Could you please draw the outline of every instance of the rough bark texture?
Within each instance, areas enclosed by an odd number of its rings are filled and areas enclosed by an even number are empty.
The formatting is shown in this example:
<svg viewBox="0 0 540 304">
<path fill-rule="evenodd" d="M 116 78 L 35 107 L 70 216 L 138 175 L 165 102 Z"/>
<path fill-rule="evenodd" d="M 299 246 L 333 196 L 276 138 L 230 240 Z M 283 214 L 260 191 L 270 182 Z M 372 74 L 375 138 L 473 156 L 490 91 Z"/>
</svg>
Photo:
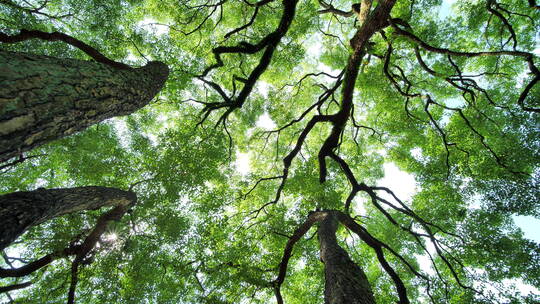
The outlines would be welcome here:
<svg viewBox="0 0 540 304">
<path fill-rule="evenodd" d="M 129 191 L 125 191 L 114 188 L 92 186 L 88 187 L 83 187 L 59 189 L 39 189 L 34 191 L 10 193 L 0 196 L 0 251 L 6 247 L 30 227 L 59 216 L 78 211 L 97 209 L 104 206 L 125 206 L 136 203 L 136 193 Z"/>
<path fill-rule="evenodd" d="M 133 69 L 118 69 L 101 63 L 71 59 L 62 59 L 32 54 L 11 52 L 0 50 L 0 163 L 21 153 L 53 140 L 69 135 L 111 117 L 129 114 L 146 105 L 162 88 L 168 76 L 168 68 L 163 62 L 150 62 L 144 67 Z"/>
<path fill-rule="evenodd" d="M 325 304 L 374 304 L 375 302 L 372 291 L 366 276 L 362 269 L 352 261 L 346 251 L 338 245 L 336 237 L 336 232 L 338 225 L 337 217 L 331 210 L 321 222 L 318 233 L 320 246 L 320 260 L 324 263 L 325 271 Z"/>
</svg>

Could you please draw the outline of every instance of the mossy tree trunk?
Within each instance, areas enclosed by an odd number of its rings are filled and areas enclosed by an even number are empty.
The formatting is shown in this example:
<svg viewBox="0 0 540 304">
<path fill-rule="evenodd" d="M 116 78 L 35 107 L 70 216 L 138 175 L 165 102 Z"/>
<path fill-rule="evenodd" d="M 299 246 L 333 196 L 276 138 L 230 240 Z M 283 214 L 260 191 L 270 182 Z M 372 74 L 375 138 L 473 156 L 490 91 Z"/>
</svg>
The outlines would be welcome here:
<svg viewBox="0 0 540 304">
<path fill-rule="evenodd" d="M 36 225 L 59 216 L 75 212 L 86 210 L 92 210 L 107 206 L 127 206 L 136 202 L 136 193 L 129 191 L 125 191 L 114 188 L 94 186 L 67 188 L 57 189 L 45 189 L 41 188 L 33 191 L 15 192 L 0 196 L 0 251 L 9 245 L 29 228 Z"/>
<path fill-rule="evenodd" d="M 333 211 L 328 211 L 326 216 L 320 223 L 318 234 L 320 246 L 320 259 L 324 263 L 325 279 L 325 304 L 374 304 L 375 302 L 372 291 L 366 276 L 362 269 L 355 263 L 350 258 L 348 254 L 337 242 L 336 233 L 338 226 L 338 221 L 336 216 Z"/>
<path fill-rule="evenodd" d="M 169 69 L 163 62 L 150 62 L 142 68 L 117 68 L 97 62 L 71 59 L 62 59 L 46 56 L 12 52 L 0 50 L 0 162 L 19 155 L 24 152 L 51 141 L 74 133 L 111 117 L 129 114 L 146 105 L 162 88 L 168 76 Z"/>
</svg>

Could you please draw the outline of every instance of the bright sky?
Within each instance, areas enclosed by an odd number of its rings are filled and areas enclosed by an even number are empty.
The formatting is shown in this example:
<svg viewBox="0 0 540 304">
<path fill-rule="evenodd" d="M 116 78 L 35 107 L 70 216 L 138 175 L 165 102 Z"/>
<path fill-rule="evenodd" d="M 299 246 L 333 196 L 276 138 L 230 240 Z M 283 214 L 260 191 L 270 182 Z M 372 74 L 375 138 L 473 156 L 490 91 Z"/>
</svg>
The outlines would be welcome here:
<svg viewBox="0 0 540 304">
<path fill-rule="evenodd" d="M 386 187 L 392 190 L 396 195 L 396 196 L 402 200 L 408 200 L 417 192 L 416 186 L 416 182 L 413 176 L 402 171 L 393 163 L 386 163 L 383 165 L 385 177 L 378 181 L 377 185 Z"/>
<path fill-rule="evenodd" d="M 442 19 L 443 19 L 448 16 L 451 12 L 451 6 L 458 0 L 443 0 L 441 7 L 439 11 L 439 18 Z"/>
<path fill-rule="evenodd" d="M 378 182 L 378 186 L 384 186 L 390 189 L 402 200 L 407 201 L 416 193 L 416 183 L 413 176 L 400 170 L 392 163 L 385 163 L 384 166 L 385 177 Z M 531 216 L 513 216 L 514 222 L 523 232 L 525 237 L 538 243 L 540 243 L 540 219 L 537 219 Z"/>
<path fill-rule="evenodd" d="M 417 189 L 415 180 L 413 176 L 400 170 L 392 163 L 384 163 L 384 171 L 385 175 L 383 179 L 379 180 L 377 185 L 387 187 L 393 191 L 401 200 L 406 201 L 408 200 L 416 193 Z M 513 216 L 514 222 L 524 233 L 524 237 L 540 243 L 540 220 L 530 216 Z M 538 294 L 540 291 L 531 285 L 524 283 L 521 279 L 517 280 L 513 279 L 514 280 L 504 280 L 503 284 L 507 286 L 514 283 L 520 292 L 525 295 L 531 293 Z M 416 256 L 421 269 L 429 274 L 433 274 L 434 270 L 432 269 L 431 262 L 427 254 L 425 255 L 418 255 Z M 433 255 L 436 252 L 432 245 L 428 242 L 426 245 L 429 252 Z M 489 288 L 493 293 L 498 293 L 494 286 Z"/>
<path fill-rule="evenodd" d="M 139 22 L 138 21 L 137 27 L 151 32 L 159 36 L 164 35 L 169 33 L 169 27 L 166 25 L 162 24 L 151 18 L 145 18 L 145 19 Z"/>
<path fill-rule="evenodd" d="M 514 221 L 517 226 L 520 227 L 523 232 L 525 237 L 529 239 L 533 240 L 538 243 L 540 243 L 540 219 L 535 218 L 531 216 L 513 216 Z"/>
</svg>

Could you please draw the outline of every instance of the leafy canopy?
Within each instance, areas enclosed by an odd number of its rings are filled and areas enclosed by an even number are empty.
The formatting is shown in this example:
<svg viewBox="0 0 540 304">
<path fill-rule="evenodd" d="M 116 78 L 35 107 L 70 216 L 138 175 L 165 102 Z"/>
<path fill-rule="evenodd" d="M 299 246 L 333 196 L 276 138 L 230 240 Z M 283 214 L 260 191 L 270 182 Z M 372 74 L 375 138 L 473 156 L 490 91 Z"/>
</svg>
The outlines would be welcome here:
<svg viewBox="0 0 540 304">
<path fill-rule="evenodd" d="M 5 193 L 30 189 L 98 185 L 127 189 L 136 182 L 139 204 L 107 233 L 118 238 L 101 242 L 94 254 L 94 261 L 80 270 L 76 297 L 79 303 L 266 303 L 274 301 L 275 281 L 286 243 L 295 230 L 315 208 L 346 211 L 387 247 L 383 252 L 402 280 L 412 303 L 536 303 L 539 293 L 520 293 L 515 284 L 527 284 L 540 289 L 540 244 L 526 239 L 510 218 L 513 214 L 539 216 L 539 122 L 540 78 L 537 66 L 539 10 L 520 0 L 397 1 L 391 10 L 391 22 L 371 37 L 360 60 L 357 79 L 353 79 L 352 111 L 338 123 L 329 118 L 343 108 L 349 56 L 354 53 L 350 42 L 361 24 L 350 11 L 351 1 L 169 1 L 92 1 L 70 0 L 29 1 L 1 0 L 0 5 L 0 31 L 10 34 L 22 29 L 64 32 L 92 45 L 112 59 L 140 66 L 147 60 L 163 60 L 172 70 L 168 83 L 155 102 L 129 117 L 113 119 L 29 153 L 41 156 L 1 170 L 0 191 Z M 281 290 L 285 303 L 322 303 L 324 278 L 314 227 L 295 245 Z M 5 255 L 29 261 L 64 247 L 77 234 L 92 226 L 102 210 L 65 216 L 32 229 Z M 397 298 L 396 289 L 371 248 L 346 229 L 339 230 L 340 243 L 366 272 L 378 303 L 394 303 Z M 57 303 L 65 300 L 70 260 L 60 260 L 32 275 L 33 286 L 10 295 L 21 303 Z M 379 183 L 389 162 L 415 177 L 417 191 L 411 198 L 395 198 Z M 60 42 L 48 43 L 34 40 L 3 48 L 61 57 L 86 58 L 81 52 Z M 336 140 L 323 166 L 319 157 L 330 137 Z M 341 121 L 345 123 L 337 137 L 331 132 Z M 238 171 L 239 163 L 248 161 L 249 170 Z M 2 286 L 20 281 L 6 277 Z M 374 1 L 373 8 L 388 1 Z"/>
</svg>

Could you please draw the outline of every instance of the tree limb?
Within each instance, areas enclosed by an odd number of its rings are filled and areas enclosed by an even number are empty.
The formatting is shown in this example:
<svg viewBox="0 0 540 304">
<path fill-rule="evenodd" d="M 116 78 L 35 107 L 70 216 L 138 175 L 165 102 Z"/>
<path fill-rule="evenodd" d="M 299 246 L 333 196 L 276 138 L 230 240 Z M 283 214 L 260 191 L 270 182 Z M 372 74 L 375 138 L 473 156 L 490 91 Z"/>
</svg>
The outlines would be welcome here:
<svg viewBox="0 0 540 304">
<path fill-rule="evenodd" d="M 117 69 L 122 69 L 127 70 L 133 68 L 125 64 L 114 61 L 106 57 L 96 49 L 85 43 L 69 35 L 58 32 L 49 33 L 37 30 L 30 30 L 22 29 L 19 34 L 13 35 L 8 35 L 0 32 L 0 42 L 5 43 L 15 43 L 33 39 L 39 39 L 49 41 L 62 41 L 79 49 L 98 62 L 108 65 Z"/>
</svg>

